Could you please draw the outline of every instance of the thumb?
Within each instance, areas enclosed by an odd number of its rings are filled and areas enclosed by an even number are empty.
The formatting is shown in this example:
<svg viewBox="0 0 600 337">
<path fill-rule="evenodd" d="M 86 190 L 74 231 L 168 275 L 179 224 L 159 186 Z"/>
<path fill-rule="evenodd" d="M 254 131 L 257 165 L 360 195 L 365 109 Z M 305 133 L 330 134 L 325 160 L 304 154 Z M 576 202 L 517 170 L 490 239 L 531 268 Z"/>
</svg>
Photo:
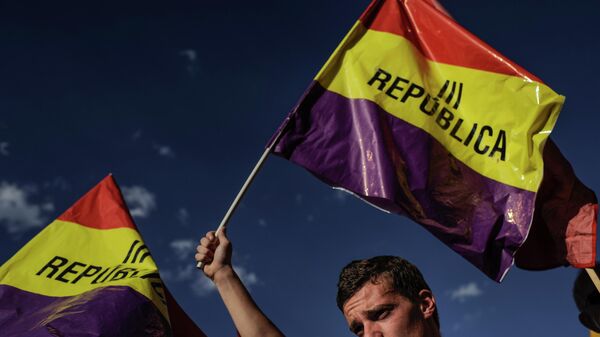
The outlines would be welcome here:
<svg viewBox="0 0 600 337">
<path fill-rule="evenodd" d="M 229 241 L 226 233 L 227 229 L 227 227 L 225 226 L 223 226 L 220 231 L 219 230 L 218 237 L 220 242 L 227 241 Z"/>
<path fill-rule="evenodd" d="M 218 237 L 219 244 L 215 253 L 221 258 L 223 259 L 222 262 L 227 264 L 231 264 L 232 247 L 231 243 L 227 237 L 225 227 L 224 227 L 219 230 Z"/>
</svg>

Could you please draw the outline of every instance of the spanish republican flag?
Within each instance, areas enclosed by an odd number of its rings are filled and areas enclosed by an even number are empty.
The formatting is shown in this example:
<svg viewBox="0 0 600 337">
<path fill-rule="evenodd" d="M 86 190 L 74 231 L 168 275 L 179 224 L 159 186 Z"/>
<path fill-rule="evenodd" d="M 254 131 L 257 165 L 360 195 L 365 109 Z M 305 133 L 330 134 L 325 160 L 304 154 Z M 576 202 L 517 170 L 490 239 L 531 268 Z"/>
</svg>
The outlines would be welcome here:
<svg viewBox="0 0 600 337">
<path fill-rule="evenodd" d="M 374 0 L 334 52 L 280 128 L 283 132 L 274 152 L 304 167 L 326 183 L 349 191 L 379 208 L 410 217 L 493 279 L 499 282 L 514 262 L 514 256 L 528 237 L 536 209 L 536 196 L 544 176 L 544 149 L 565 100 L 535 76 L 511 61 L 467 31 L 441 10 L 434 0 Z M 557 164 L 550 172 L 560 181 L 563 173 L 571 173 L 571 181 L 562 185 L 563 197 L 569 199 L 568 191 L 588 191 L 561 210 L 560 229 L 554 228 L 552 212 L 547 212 L 539 232 L 557 232 L 538 239 L 531 249 L 537 255 L 522 254 L 523 265 L 530 268 L 546 268 L 568 263 L 578 267 L 593 266 L 595 258 L 595 226 L 597 205 L 594 194 L 582 185 L 574 189 L 576 177 L 563 164 L 569 165 L 557 150 L 548 155 Z M 557 254 L 552 261 L 543 261 L 547 248 Z M 553 198 L 553 187 L 544 194 Z"/>
<path fill-rule="evenodd" d="M 160 278 L 157 267 L 131 217 L 120 192 L 112 176 L 108 176 L 29 242 L 0 268 L 0 334 L 7 337 L 52 336 L 102 336 L 106 337 L 135 336 L 179 336 L 206 337 L 182 310 L 168 292 Z"/>
</svg>

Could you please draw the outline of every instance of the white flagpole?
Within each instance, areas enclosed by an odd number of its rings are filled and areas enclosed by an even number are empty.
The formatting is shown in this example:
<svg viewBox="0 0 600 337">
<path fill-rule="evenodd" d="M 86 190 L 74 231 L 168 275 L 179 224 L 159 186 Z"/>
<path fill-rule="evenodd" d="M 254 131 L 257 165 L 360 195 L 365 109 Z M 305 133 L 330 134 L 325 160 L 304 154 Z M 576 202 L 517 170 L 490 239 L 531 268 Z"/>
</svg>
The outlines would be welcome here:
<svg viewBox="0 0 600 337">
<path fill-rule="evenodd" d="M 600 280 L 598 276 L 593 268 L 585 268 L 586 271 L 588 275 L 592 281 L 596 288 L 599 293 L 600 293 Z"/>
<path fill-rule="evenodd" d="M 218 236 L 221 230 L 226 226 L 230 219 L 250 185 L 268 157 L 276 143 L 277 143 L 287 125 L 289 121 L 289 116 L 285 123 L 280 129 L 278 133 L 273 140 L 265 150 L 245 182 L 223 218 L 215 233 L 216 236 Z M 196 266 L 199 270 L 203 268 L 203 262 L 198 262 Z"/>
</svg>

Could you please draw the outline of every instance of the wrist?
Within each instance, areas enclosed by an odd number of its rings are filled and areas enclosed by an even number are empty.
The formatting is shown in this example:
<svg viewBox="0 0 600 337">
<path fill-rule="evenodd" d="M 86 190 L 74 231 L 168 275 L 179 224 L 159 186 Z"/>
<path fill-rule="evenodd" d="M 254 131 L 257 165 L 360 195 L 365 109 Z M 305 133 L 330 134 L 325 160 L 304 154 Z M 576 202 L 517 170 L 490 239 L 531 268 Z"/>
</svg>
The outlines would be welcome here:
<svg viewBox="0 0 600 337">
<path fill-rule="evenodd" d="M 218 287 L 229 280 L 230 280 L 235 277 L 235 273 L 231 265 L 226 265 L 216 271 L 213 276 L 213 281 L 217 287 Z"/>
</svg>

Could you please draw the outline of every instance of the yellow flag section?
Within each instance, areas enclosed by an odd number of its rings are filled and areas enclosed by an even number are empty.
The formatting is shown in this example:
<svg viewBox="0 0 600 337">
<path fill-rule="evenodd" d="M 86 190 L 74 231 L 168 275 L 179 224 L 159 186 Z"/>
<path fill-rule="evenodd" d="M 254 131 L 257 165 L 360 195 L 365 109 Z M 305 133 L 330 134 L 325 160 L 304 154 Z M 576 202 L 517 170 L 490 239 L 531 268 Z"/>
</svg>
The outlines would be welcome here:
<svg viewBox="0 0 600 337">
<path fill-rule="evenodd" d="M 417 49 L 414 41 L 396 32 L 384 18 L 376 17 L 368 29 L 362 21 L 358 21 L 316 77 L 316 81 L 327 90 L 353 100 L 359 99 L 372 101 L 387 112 L 425 131 L 436 139 L 455 157 L 484 176 L 505 184 L 530 191 L 537 191 L 543 174 L 542 148 L 558 117 L 564 98 L 545 85 L 526 76 L 518 76 L 441 62 L 434 56 L 422 54 L 429 47 L 423 37 L 416 42 L 422 45 Z M 406 17 L 400 13 L 390 21 L 402 25 Z M 462 50 L 462 56 L 468 58 L 469 50 Z M 393 16 L 395 12 L 385 12 L 389 16 Z M 417 5 L 418 1 L 405 2 Z"/>
<path fill-rule="evenodd" d="M 36 294 L 56 297 L 75 296 L 94 289 L 109 286 L 128 286 L 149 299 L 168 320 L 168 315 L 162 283 L 159 278 L 157 268 L 138 232 L 131 228 L 97 229 L 66 221 L 56 220 L 35 237 L 0 268 L 0 284 L 8 285 Z"/>
</svg>

